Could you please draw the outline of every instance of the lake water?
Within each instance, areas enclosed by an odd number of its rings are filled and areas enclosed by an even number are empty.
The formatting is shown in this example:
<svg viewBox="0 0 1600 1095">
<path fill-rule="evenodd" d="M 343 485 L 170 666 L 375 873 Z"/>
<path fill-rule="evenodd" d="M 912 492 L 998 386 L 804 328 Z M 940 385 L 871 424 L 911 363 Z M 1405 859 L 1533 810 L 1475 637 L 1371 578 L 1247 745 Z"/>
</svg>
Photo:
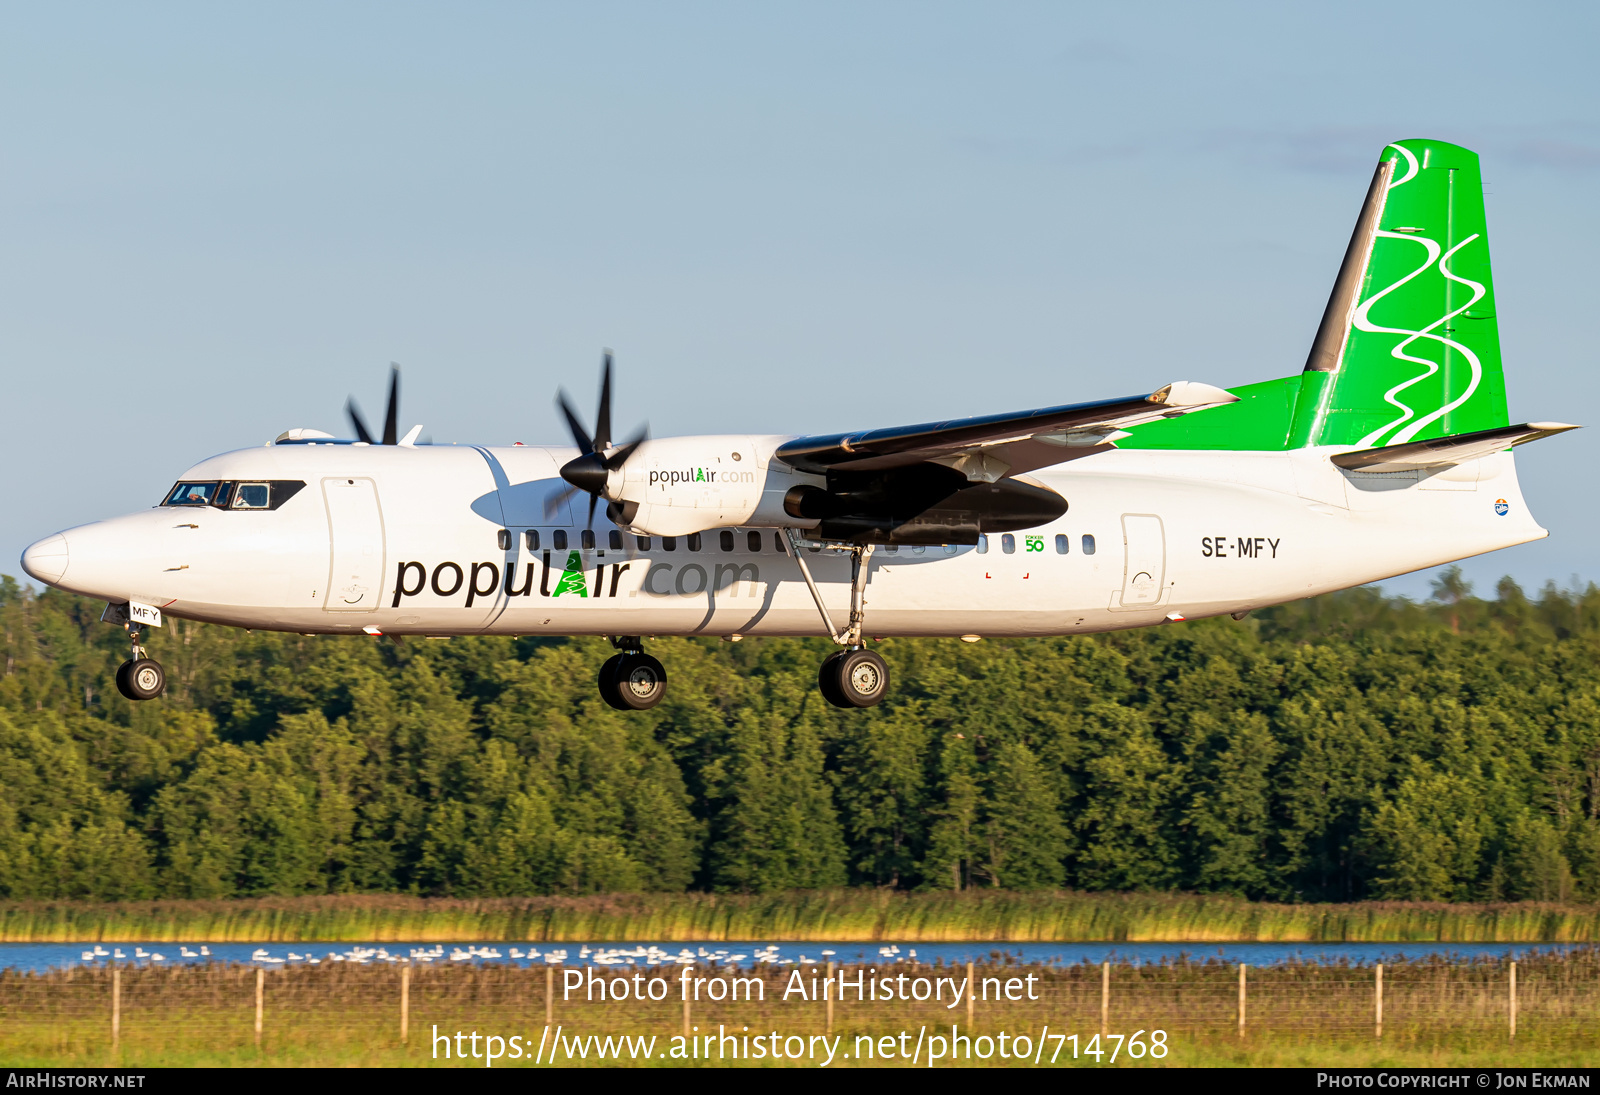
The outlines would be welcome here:
<svg viewBox="0 0 1600 1095">
<path fill-rule="evenodd" d="M 494 963 L 527 966 L 549 964 L 618 966 L 804 964 L 830 961 L 884 965 L 901 962 L 958 964 L 1009 956 L 1013 961 L 1064 964 L 1112 962 L 1154 963 L 1186 956 L 1192 961 L 1216 960 L 1262 966 L 1292 962 L 1369 964 L 1438 955 L 1458 960 L 1568 951 L 1580 944 L 1437 943 L 901 943 L 774 943 L 752 941 L 733 943 L 476 943 L 310 943 L 265 945 L 242 943 L 0 943 L 0 967 L 34 971 L 111 963 L 160 966 L 213 962 L 254 963 L 269 967 L 336 962 L 371 964 L 411 961 L 435 965 Z"/>
</svg>

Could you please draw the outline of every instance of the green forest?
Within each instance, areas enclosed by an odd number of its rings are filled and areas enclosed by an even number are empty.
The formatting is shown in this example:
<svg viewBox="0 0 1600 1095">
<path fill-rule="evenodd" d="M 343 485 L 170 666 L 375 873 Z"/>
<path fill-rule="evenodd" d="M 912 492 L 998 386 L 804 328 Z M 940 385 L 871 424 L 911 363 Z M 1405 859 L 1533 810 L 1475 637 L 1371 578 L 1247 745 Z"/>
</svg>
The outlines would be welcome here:
<svg viewBox="0 0 1600 1095">
<path fill-rule="evenodd" d="M 0 898 L 112 900 L 360 893 L 477 896 L 700 891 L 750 893 L 851 886 L 927 891 L 978 888 L 1217 893 L 1271 901 L 1600 899 L 1600 590 L 1547 588 L 1531 598 L 1507 578 L 1485 599 L 1450 570 L 1425 604 L 1362 588 L 1253 614 L 1100 636 L 1022 640 L 887 640 L 877 645 L 895 672 L 892 696 L 876 710 L 838 711 L 815 692 L 823 641 L 662 639 L 647 644 L 670 672 L 669 697 L 652 712 L 621 714 L 600 702 L 593 681 L 610 645 L 598 639 L 387 640 L 250 633 L 171 619 L 147 643 L 168 670 L 168 695 L 139 705 L 121 699 L 111 677 L 126 654 L 125 635 L 99 620 L 102 604 L 0 580 L 5 670 L 0 695 Z"/>
</svg>

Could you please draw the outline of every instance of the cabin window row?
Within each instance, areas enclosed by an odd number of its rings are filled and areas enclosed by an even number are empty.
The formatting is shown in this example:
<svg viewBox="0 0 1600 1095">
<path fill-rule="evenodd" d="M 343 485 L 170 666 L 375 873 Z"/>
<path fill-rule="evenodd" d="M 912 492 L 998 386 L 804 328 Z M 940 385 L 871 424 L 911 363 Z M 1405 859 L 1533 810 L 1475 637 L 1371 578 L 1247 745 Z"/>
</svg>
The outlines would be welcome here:
<svg viewBox="0 0 1600 1095">
<path fill-rule="evenodd" d="M 705 546 L 702 533 L 692 533 L 684 537 L 665 536 L 657 538 L 639 535 L 632 538 L 638 551 L 647 552 L 654 550 L 658 539 L 660 549 L 669 552 L 678 550 L 681 539 L 689 552 L 701 552 Z M 761 531 L 751 530 L 744 534 L 744 548 L 753 554 L 768 550 Z M 555 529 L 548 535 L 548 549 L 553 550 L 568 550 L 572 543 L 566 529 Z M 537 529 L 528 529 L 522 534 L 527 551 L 544 550 L 546 537 Z M 738 542 L 734 530 L 722 530 L 717 534 L 720 551 L 734 552 Z M 613 528 L 606 533 L 606 548 L 612 551 L 625 550 L 624 534 Z M 578 546 L 585 550 L 595 550 L 598 546 L 595 531 L 586 529 L 578 532 Z M 782 553 L 784 549 L 781 533 L 773 532 L 769 550 Z M 502 549 L 510 548 L 511 533 L 501 529 L 499 538 Z"/>
<path fill-rule="evenodd" d="M 1045 537 L 1041 535 L 1032 535 L 1024 534 L 1021 539 L 1021 546 L 1024 552 L 1045 552 Z M 1057 554 L 1065 555 L 1071 553 L 1072 539 L 1068 534 L 1061 533 L 1053 535 L 1054 549 Z M 1000 548 L 1004 554 L 1013 554 L 1018 551 L 1018 536 L 1008 533 L 1000 536 Z M 1083 534 L 1080 538 L 1079 546 L 1083 555 L 1094 555 L 1096 551 L 1096 540 L 1092 534 Z M 986 554 L 990 549 L 989 538 L 985 533 L 979 536 L 977 550 L 978 554 Z"/>
<path fill-rule="evenodd" d="M 558 551 L 569 550 L 570 542 L 567 530 L 557 528 L 550 533 L 548 549 Z M 744 536 L 746 551 L 759 553 L 766 549 L 763 534 L 757 530 L 748 530 Z M 526 529 L 523 535 L 525 547 L 530 551 L 544 550 L 544 538 L 539 529 Z M 734 530 L 722 530 L 717 534 L 719 549 L 724 552 L 733 552 L 738 544 Z M 1045 550 L 1045 537 L 1041 535 L 1023 535 L 1022 544 L 1024 552 L 1041 552 Z M 624 534 L 613 528 L 607 532 L 607 549 L 614 551 L 624 551 Z M 595 531 L 586 529 L 579 532 L 579 546 L 584 550 L 596 550 L 597 542 Z M 1000 535 L 1000 550 L 1007 555 L 1018 551 L 1018 538 L 1012 533 Z M 1078 540 L 1082 555 L 1093 555 L 1096 551 L 1095 536 L 1084 533 Z M 688 552 L 700 552 L 703 548 L 702 533 L 692 533 L 683 538 Z M 1070 554 L 1071 538 L 1066 534 L 1055 534 L 1054 547 L 1057 554 Z M 633 537 L 637 551 L 646 552 L 653 551 L 655 538 L 641 535 Z M 670 552 L 678 550 L 680 537 L 659 537 L 661 550 Z M 502 528 L 498 537 L 501 550 L 510 549 L 512 533 Z M 785 552 L 781 532 L 771 534 L 771 551 Z M 983 534 L 978 537 L 977 552 L 984 555 L 990 550 L 989 535 Z M 908 547 L 911 554 L 924 555 L 929 549 L 925 544 Z M 959 550 L 957 545 L 940 545 L 942 553 L 954 555 Z M 887 545 L 882 550 L 887 554 L 898 554 L 902 545 Z"/>
</svg>

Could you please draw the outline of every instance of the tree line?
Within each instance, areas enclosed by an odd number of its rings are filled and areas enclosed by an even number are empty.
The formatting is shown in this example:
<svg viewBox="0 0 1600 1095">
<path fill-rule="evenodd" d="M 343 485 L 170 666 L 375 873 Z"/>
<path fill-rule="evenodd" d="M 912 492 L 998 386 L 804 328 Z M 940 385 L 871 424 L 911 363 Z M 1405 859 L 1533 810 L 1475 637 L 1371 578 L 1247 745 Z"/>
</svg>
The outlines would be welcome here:
<svg viewBox="0 0 1600 1095">
<path fill-rule="evenodd" d="M 4 672 L 0 684 L 0 897 L 114 899 L 390 892 L 456 896 L 699 890 L 760 892 L 845 886 L 1220 892 L 1267 900 L 1600 900 L 1600 590 L 1547 587 L 1532 599 L 1508 579 L 1482 599 L 1452 570 L 1423 604 L 1360 588 L 1253 614 L 1098 636 L 1020 640 L 888 640 L 878 646 L 894 667 L 894 694 L 878 709 L 842 713 L 815 692 L 822 641 L 659 639 L 649 645 L 671 674 L 669 697 L 651 713 L 617 713 L 598 700 L 594 677 L 611 648 L 602 640 L 487 637 L 405 641 L 250 633 L 171 619 L 146 644 L 168 670 L 169 694 L 142 705 L 122 700 L 111 679 L 127 648 L 122 631 L 98 622 L 102 604 L 0 579 Z"/>
</svg>

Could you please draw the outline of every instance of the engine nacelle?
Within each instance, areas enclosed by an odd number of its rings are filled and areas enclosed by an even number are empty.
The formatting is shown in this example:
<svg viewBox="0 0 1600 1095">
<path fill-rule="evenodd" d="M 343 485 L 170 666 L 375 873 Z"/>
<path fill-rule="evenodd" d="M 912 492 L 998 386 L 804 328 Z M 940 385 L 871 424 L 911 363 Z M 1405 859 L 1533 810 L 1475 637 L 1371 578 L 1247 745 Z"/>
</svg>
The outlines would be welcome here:
<svg viewBox="0 0 1600 1095">
<path fill-rule="evenodd" d="M 789 436 L 705 435 L 645 441 L 621 468 L 610 473 L 606 494 L 615 501 L 611 511 L 619 524 L 640 535 L 679 536 L 724 526 L 814 527 L 816 520 L 797 520 L 784 511 L 784 495 L 796 486 L 825 484 L 825 477 L 797 472 L 771 455 Z"/>
</svg>

